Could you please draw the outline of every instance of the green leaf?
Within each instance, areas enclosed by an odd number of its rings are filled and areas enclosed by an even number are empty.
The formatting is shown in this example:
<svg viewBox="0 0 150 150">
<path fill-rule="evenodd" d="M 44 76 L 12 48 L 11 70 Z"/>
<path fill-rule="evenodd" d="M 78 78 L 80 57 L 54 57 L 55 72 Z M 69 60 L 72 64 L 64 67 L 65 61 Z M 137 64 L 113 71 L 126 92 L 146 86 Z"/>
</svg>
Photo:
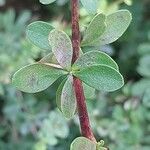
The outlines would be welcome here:
<svg viewBox="0 0 150 150">
<path fill-rule="evenodd" d="M 87 0 L 81 0 L 81 2 L 83 6 L 89 13 L 94 14 L 97 12 L 98 4 L 98 0 L 88 0 L 88 3 Z"/>
<path fill-rule="evenodd" d="M 75 92 L 73 86 L 73 76 L 68 76 L 68 78 L 64 84 L 63 89 L 62 87 L 61 100 L 61 110 L 65 117 L 68 118 L 72 118 L 74 115 L 76 111 L 76 99 Z"/>
<path fill-rule="evenodd" d="M 52 49 L 53 52 L 57 60 L 62 67 L 68 70 L 70 70 L 71 66 L 73 52 L 72 45 L 71 41 L 69 37 L 65 32 L 57 30 L 54 30 L 50 32 L 49 37 L 49 44 L 51 45 Z"/>
<path fill-rule="evenodd" d="M 96 143 L 95 143 L 84 137 L 79 137 L 77 138 L 73 141 L 71 145 L 70 150 L 96 150 Z"/>
<path fill-rule="evenodd" d="M 45 50 L 51 50 L 51 48 L 48 41 L 48 36 L 50 32 L 50 31 L 54 29 L 54 27 L 53 27 L 48 23 L 40 21 L 35 21 L 37 22 L 34 22 L 29 25 L 28 26 L 26 32 L 27 38 L 34 44 L 38 47 Z"/>
<path fill-rule="evenodd" d="M 111 43 L 115 41 L 120 37 L 121 37 L 124 32 L 125 32 L 129 25 L 132 19 L 131 13 L 127 10 L 120 10 L 116 12 L 107 16 L 106 19 L 106 29 L 104 33 L 103 33 L 101 37 L 94 42 L 93 43 L 91 46 L 96 45 L 103 45 Z"/>
<path fill-rule="evenodd" d="M 41 3 L 45 5 L 50 4 L 56 1 L 57 0 L 39 0 L 40 2 Z"/>
<path fill-rule="evenodd" d="M 53 53 L 52 52 L 50 53 L 44 57 L 38 62 L 42 63 L 46 63 L 59 64 L 56 59 Z"/>
<path fill-rule="evenodd" d="M 96 15 L 91 22 L 87 28 L 84 34 L 82 44 L 81 42 L 82 46 L 86 46 L 90 45 L 93 41 L 97 40 L 104 32 L 106 27 L 105 21 L 106 17 L 104 14 L 100 13 L 101 14 Z"/>
<path fill-rule="evenodd" d="M 22 91 L 30 93 L 34 93 L 39 92 L 46 89 L 47 88 L 53 83 L 61 76 L 67 74 L 67 72 L 63 71 L 64 70 L 54 68 L 48 65 L 37 63 L 35 64 L 26 66 L 17 71 L 14 75 L 12 81 L 13 85 L 14 85 L 19 89 Z"/>
<path fill-rule="evenodd" d="M 89 66 L 98 65 L 107 65 L 117 70 L 119 70 L 118 66 L 114 60 L 108 55 L 102 52 L 98 51 L 91 51 L 86 53 L 85 53 L 79 57 L 75 63 L 74 63 L 72 67 L 74 71 L 75 70 L 79 70 L 80 68 L 84 68 Z"/>
<path fill-rule="evenodd" d="M 106 65 L 92 65 L 94 66 L 90 66 L 83 68 L 82 68 L 78 71 L 74 71 L 73 74 L 77 77 L 79 78 L 84 82 L 90 86 L 98 90 L 107 91 L 114 91 L 122 87 L 124 83 L 124 81 L 122 75 L 117 71 L 113 68 Z"/>
</svg>

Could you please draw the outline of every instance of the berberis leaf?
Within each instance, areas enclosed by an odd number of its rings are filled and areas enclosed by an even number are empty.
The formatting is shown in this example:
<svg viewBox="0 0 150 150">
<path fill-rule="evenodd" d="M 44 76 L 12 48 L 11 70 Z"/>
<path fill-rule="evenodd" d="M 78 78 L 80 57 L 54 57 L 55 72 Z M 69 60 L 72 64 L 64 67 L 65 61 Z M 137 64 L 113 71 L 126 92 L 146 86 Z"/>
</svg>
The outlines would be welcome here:
<svg viewBox="0 0 150 150">
<path fill-rule="evenodd" d="M 77 138 L 73 141 L 71 145 L 70 150 L 96 150 L 96 143 L 95 143 L 88 139 L 84 137 L 79 137 Z"/>
<path fill-rule="evenodd" d="M 48 23 L 41 21 L 38 21 L 34 22 L 27 26 L 26 35 L 29 40 L 38 47 L 45 50 L 51 50 L 51 48 L 48 41 L 48 36 L 50 32 L 50 31 L 54 29 L 54 27 L 53 27 Z"/>
<path fill-rule="evenodd" d="M 26 66 L 22 68 L 14 74 L 12 81 L 13 85 L 14 85 L 19 89 L 22 91 L 30 93 L 34 93 L 39 92 L 46 89 L 47 88 L 53 83 L 61 76 L 67 74 L 67 72 L 63 71 L 64 70 L 54 68 L 48 65 L 37 63 L 35 64 Z"/>
<path fill-rule="evenodd" d="M 106 27 L 105 21 L 106 17 L 104 14 L 100 13 L 101 14 L 96 15 L 91 22 L 87 28 L 85 32 L 83 37 L 82 46 L 86 46 L 90 45 L 94 41 L 100 37 L 104 32 Z"/>
<path fill-rule="evenodd" d="M 131 13 L 127 10 L 120 10 L 116 12 L 107 16 L 106 19 L 106 28 L 105 32 L 101 35 L 101 37 L 94 42 L 93 43 L 92 45 L 89 46 L 99 45 L 103 45 L 111 43 L 115 41 L 120 37 L 121 37 L 124 32 L 125 32 L 129 25 L 132 19 L 132 17 Z"/>
<path fill-rule="evenodd" d="M 70 70 L 71 66 L 72 56 L 73 52 L 72 45 L 71 41 L 69 37 L 65 32 L 57 30 L 52 30 L 49 35 L 49 44 L 51 45 L 52 49 L 53 52 L 57 60 L 61 66 L 65 69 Z"/>
<path fill-rule="evenodd" d="M 77 77 L 79 78 L 84 82 L 90 86 L 98 90 L 109 91 L 114 91 L 122 87 L 124 83 L 123 77 L 122 76 L 118 71 L 111 67 L 106 65 L 92 65 L 94 66 L 90 66 L 83 68 L 82 68 L 78 71 L 73 71 L 73 74 Z"/>
<path fill-rule="evenodd" d="M 39 3 L 46 4 L 44 5 L 50 4 L 56 1 L 57 0 L 38 0 L 41 2 Z"/>
<path fill-rule="evenodd" d="M 97 12 L 98 2 L 98 0 L 88 0 L 88 3 L 87 0 L 81 0 L 81 2 L 83 6 L 89 13 L 94 14 Z"/>
<path fill-rule="evenodd" d="M 98 65 L 107 65 L 117 70 L 119 70 L 118 67 L 117 63 L 108 55 L 103 52 L 97 51 L 91 51 L 86 53 L 85 53 L 79 57 L 75 63 L 74 63 L 72 67 L 74 71 L 75 70 L 79 70 L 80 68 L 84 68 L 89 66 Z"/>
<path fill-rule="evenodd" d="M 61 110 L 64 115 L 66 118 L 70 118 L 74 116 L 75 113 L 77 108 L 76 105 L 76 101 L 75 92 L 73 86 L 73 76 L 70 75 L 64 84 L 63 89 L 62 87 L 61 100 Z"/>
</svg>

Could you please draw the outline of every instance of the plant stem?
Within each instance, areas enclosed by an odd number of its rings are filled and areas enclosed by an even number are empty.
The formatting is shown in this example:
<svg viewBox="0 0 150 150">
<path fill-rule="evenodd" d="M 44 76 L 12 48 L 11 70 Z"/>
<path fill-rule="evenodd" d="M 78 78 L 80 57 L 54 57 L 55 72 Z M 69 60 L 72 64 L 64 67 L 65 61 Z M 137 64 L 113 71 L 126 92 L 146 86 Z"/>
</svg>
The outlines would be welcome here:
<svg viewBox="0 0 150 150">
<path fill-rule="evenodd" d="M 88 114 L 87 109 L 84 93 L 84 92 L 83 88 L 82 83 L 78 78 L 74 77 L 74 86 L 77 102 L 78 113 L 80 122 L 81 130 L 81 132 L 82 136 L 83 136 L 95 142 L 96 142 L 96 140 L 93 133 L 91 128 Z M 79 57 L 80 47 L 80 39 L 79 22 L 79 11 L 78 13 L 79 0 L 72 0 L 72 32 L 72 36 L 73 54 L 72 63 L 74 63 L 77 59 Z"/>
</svg>

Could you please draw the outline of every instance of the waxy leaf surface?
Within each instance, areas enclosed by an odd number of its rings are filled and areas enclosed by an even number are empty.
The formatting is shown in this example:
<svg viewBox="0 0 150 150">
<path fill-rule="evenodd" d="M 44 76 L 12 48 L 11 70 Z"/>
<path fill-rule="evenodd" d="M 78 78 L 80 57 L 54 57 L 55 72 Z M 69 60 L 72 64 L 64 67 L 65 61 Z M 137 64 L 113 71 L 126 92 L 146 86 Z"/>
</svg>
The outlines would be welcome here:
<svg viewBox="0 0 150 150">
<path fill-rule="evenodd" d="M 26 66 L 17 71 L 14 75 L 12 81 L 13 85 L 15 85 L 19 90 L 30 93 L 34 93 L 39 92 L 46 89 L 47 88 L 53 83 L 61 76 L 67 74 L 67 72 L 63 71 L 64 70 L 54 68 L 50 66 L 43 64 L 37 63 L 35 64 Z"/>
<path fill-rule="evenodd" d="M 124 83 L 123 77 L 122 76 L 118 71 L 113 68 L 106 65 L 92 65 L 94 66 L 90 66 L 83 68 L 82 67 L 79 71 L 75 71 L 73 74 L 77 77 L 79 78 L 84 82 L 90 86 L 98 90 L 107 91 L 114 91 L 122 87 Z"/>
<path fill-rule="evenodd" d="M 81 2 L 83 6 L 87 11 L 88 12 L 92 14 L 95 14 L 97 12 L 98 4 L 98 0 L 88 0 L 88 3 L 87 0 L 81 0 Z"/>
<path fill-rule="evenodd" d="M 48 41 L 48 36 L 50 32 L 50 31 L 54 29 L 50 24 L 42 21 L 37 21 L 35 22 L 34 22 L 29 25 L 28 26 L 26 31 L 26 35 L 29 40 L 35 45 L 40 48 L 46 50 L 51 50 L 51 48 Z"/>
<path fill-rule="evenodd" d="M 119 70 L 118 67 L 117 63 L 108 55 L 103 52 L 97 51 L 92 51 L 85 53 L 79 57 L 75 63 L 73 64 L 72 68 L 76 70 L 81 69 L 79 68 L 84 68 L 89 66 L 98 65 L 107 65 L 117 70 Z"/>
<path fill-rule="evenodd" d="M 57 60 L 62 67 L 68 70 L 71 68 L 71 64 L 73 52 L 72 45 L 71 41 L 69 37 L 65 32 L 57 30 L 54 30 L 50 32 L 49 37 L 49 44 L 51 45 L 52 49 L 53 52 Z"/>
<path fill-rule="evenodd" d="M 124 32 L 125 32 L 129 25 L 132 19 L 131 13 L 127 10 L 120 10 L 116 12 L 107 16 L 106 19 L 106 27 L 105 31 L 98 40 L 97 40 L 90 46 L 95 45 L 103 45 L 111 43 L 115 41 L 120 37 L 121 37 Z"/>
<path fill-rule="evenodd" d="M 96 15 L 91 22 L 87 28 L 85 32 L 83 37 L 82 46 L 87 46 L 94 42 L 96 40 L 104 33 L 106 26 L 105 22 L 106 16 L 104 14 L 100 13 L 101 14 Z"/>
<path fill-rule="evenodd" d="M 95 143 L 84 137 L 79 137 L 77 138 L 73 141 L 71 145 L 70 150 L 96 150 L 96 143 Z"/>
</svg>

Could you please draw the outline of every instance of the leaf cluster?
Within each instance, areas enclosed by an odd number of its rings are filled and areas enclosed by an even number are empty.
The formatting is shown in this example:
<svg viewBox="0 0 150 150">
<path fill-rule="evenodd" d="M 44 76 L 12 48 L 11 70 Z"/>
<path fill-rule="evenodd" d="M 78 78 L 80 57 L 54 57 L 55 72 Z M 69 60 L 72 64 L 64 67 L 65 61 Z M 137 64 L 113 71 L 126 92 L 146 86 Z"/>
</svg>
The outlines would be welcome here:
<svg viewBox="0 0 150 150">
<path fill-rule="evenodd" d="M 38 21 L 31 24 L 27 27 L 27 37 L 36 45 L 42 49 L 51 49 L 52 53 L 49 54 L 44 58 L 40 61 L 32 65 L 29 65 L 17 71 L 13 77 L 13 83 L 16 87 L 25 92 L 34 93 L 44 90 L 54 83 L 58 78 L 63 77 L 64 79 L 60 85 L 57 91 L 57 100 L 58 108 L 61 110 L 65 117 L 70 118 L 75 114 L 76 110 L 76 101 L 75 94 L 73 86 L 73 76 L 77 77 L 89 86 L 95 89 L 105 91 L 113 91 L 118 89 L 123 86 L 123 78 L 119 72 L 118 65 L 106 54 L 102 52 L 96 51 L 91 51 L 83 54 L 78 58 L 74 64 L 72 64 L 72 60 L 73 50 L 71 41 L 69 37 L 65 32 L 55 29 L 50 24 L 40 21 Z M 97 41 L 103 44 L 107 44 L 112 42 L 121 36 L 128 26 L 131 20 L 131 14 L 126 10 L 122 10 L 108 16 L 101 14 L 96 15 L 87 28 L 81 42 L 82 47 L 86 46 L 90 46 L 97 42 Z"/>
</svg>

